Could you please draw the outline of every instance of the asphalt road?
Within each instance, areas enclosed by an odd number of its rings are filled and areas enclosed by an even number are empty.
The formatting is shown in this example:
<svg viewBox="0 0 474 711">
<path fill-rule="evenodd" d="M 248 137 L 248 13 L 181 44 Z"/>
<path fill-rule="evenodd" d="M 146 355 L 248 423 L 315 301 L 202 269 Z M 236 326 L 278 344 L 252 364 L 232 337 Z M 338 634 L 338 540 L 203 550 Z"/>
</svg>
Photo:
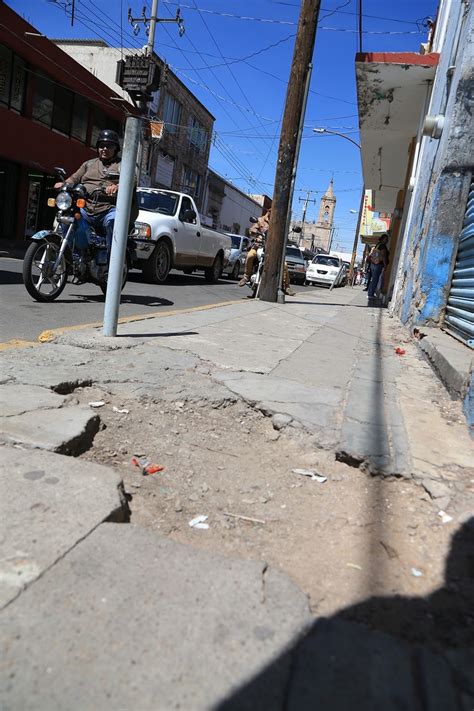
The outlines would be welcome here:
<svg viewBox="0 0 474 711">
<path fill-rule="evenodd" d="M 76 285 L 68 284 L 58 300 L 51 303 L 38 303 L 28 295 L 22 281 L 22 259 L 0 258 L 0 344 L 14 339 L 35 341 L 43 331 L 62 327 L 99 322 L 103 320 L 104 298 L 99 288 L 90 284 Z M 189 276 L 173 271 L 164 285 L 153 285 L 144 282 L 141 273 L 132 271 L 122 294 L 120 316 L 129 316 L 153 314 L 160 312 L 206 305 L 246 298 L 250 291 L 247 287 L 239 288 L 237 283 L 225 277 L 216 284 L 207 284 L 200 273 Z M 296 292 L 304 287 L 293 286 Z"/>
</svg>

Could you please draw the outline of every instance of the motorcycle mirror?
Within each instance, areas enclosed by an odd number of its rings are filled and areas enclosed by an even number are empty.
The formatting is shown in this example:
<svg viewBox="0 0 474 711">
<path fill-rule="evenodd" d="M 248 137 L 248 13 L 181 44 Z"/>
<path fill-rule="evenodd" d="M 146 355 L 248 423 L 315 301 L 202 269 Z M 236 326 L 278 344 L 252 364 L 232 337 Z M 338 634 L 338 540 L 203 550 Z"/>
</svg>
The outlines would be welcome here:
<svg viewBox="0 0 474 711">
<path fill-rule="evenodd" d="M 258 222 L 257 218 L 253 217 L 251 217 L 250 216 L 249 221 L 253 223 L 257 223 Z"/>
<path fill-rule="evenodd" d="M 60 167 L 54 167 L 54 170 L 58 176 L 61 180 L 64 180 L 66 176 L 66 171 L 64 168 Z"/>
<path fill-rule="evenodd" d="M 120 176 L 120 173 L 116 172 L 107 172 L 104 177 L 108 180 L 119 180 Z"/>
</svg>

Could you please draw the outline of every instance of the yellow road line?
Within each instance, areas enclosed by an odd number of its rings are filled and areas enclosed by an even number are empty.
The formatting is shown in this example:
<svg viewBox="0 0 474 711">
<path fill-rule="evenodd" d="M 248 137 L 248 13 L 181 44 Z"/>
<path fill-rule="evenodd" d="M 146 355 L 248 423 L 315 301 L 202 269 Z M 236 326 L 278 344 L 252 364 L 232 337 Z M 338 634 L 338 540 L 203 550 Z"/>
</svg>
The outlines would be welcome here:
<svg viewBox="0 0 474 711">
<path fill-rule="evenodd" d="M 208 310 L 234 304 L 243 303 L 249 303 L 247 300 L 239 299 L 237 300 L 232 300 L 199 306 L 192 307 L 159 312 L 155 312 L 148 314 L 135 315 L 122 317 L 118 319 L 118 324 L 124 324 L 133 322 L 182 314 Z M 103 322 L 98 322 L 68 326 L 43 331 L 38 338 L 39 343 L 51 342 L 58 336 L 68 332 L 82 330 L 89 328 L 95 328 L 102 327 Z"/>
<path fill-rule="evenodd" d="M 9 350 L 17 348 L 21 348 L 30 347 L 38 345 L 37 342 L 32 342 L 24 340 L 18 339 L 11 339 L 9 342 L 0 343 L 0 352 Z"/>
</svg>

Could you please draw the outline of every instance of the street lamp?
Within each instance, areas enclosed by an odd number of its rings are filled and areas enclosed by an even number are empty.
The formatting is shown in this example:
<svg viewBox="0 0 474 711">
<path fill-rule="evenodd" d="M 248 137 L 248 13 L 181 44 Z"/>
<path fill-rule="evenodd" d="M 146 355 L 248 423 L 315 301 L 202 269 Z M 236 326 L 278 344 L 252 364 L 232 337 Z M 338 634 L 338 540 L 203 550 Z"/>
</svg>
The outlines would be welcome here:
<svg viewBox="0 0 474 711">
<path fill-rule="evenodd" d="M 361 148 L 360 144 L 348 136 L 346 134 L 331 130 L 324 128 L 313 128 L 313 132 L 320 134 L 323 134 L 336 135 L 341 137 L 344 138 L 352 143 L 360 150 Z"/>
<path fill-rule="evenodd" d="M 365 185 L 362 190 L 358 221 L 355 234 L 349 273 L 349 279 L 352 285 L 354 268 L 356 257 L 358 240 L 364 202 Z M 360 144 L 345 134 L 324 128 L 313 128 L 313 132 L 320 134 L 326 134 L 339 136 L 346 139 L 354 145 L 360 150 L 361 148 Z"/>
</svg>

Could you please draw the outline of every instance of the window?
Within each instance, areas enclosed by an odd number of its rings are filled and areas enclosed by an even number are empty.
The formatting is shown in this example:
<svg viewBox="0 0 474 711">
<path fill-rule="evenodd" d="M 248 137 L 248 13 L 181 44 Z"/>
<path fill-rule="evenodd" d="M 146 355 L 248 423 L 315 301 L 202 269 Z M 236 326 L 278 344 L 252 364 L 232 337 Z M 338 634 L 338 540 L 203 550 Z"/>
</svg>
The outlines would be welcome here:
<svg viewBox="0 0 474 711">
<path fill-rule="evenodd" d="M 200 153 L 204 153 L 207 147 L 207 141 L 208 135 L 205 129 L 195 117 L 190 117 L 188 124 L 188 142 L 191 148 Z"/>
<path fill-rule="evenodd" d="M 48 78 L 41 76 L 37 76 L 35 83 L 35 93 L 33 103 L 33 119 L 34 119 L 50 127 L 52 123 L 54 96 L 54 83 Z"/>
<path fill-rule="evenodd" d="M 179 128 L 181 117 L 182 106 L 171 94 L 167 93 L 165 97 L 163 113 L 163 117 L 166 129 L 169 133 L 175 134 L 179 132 Z"/>
<path fill-rule="evenodd" d="M 105 113 L 99 109 L 95 107 L 93 111 L 93 124 L 91 134 L 91 141 L 90 145 L 95 148 L 98 136 L 100 132 L 105 129 L 110 129 L 120 133 L 117 122 L 114 120 L 107 117 Z"/>
<path fill-rule="evenodd" d="M 21 113 L 23 111 L 26 83 L 26 66 L 24 61 L 18 57 L 14 57 L 11 87 L 10 107 Z"/>
<path fill-rule="evenodd" d="M 60 86 L 55 86 L 54 98 L 52 127 L 63 134 L 70 135 L 72 119 L 74 99 L 74 93 Z"/>
<path fill-rule="evenodd" d="M 201 176 L 195 171 L 189 168 L 184 167 L 183 170 L 183 187 L 182 185 L 183 192 L 186 192 L 192 196 L 198 199 L 200 193 L 201 181 Z"/>
<path fill-rule="evenodd" d="M 91 146 L 95 147 L 100 131 L 108 127 L 106 124 L 106 118 L 104 112 L 94 107 L 93 116 L 93 122 L 91 134 Z"/>
<path fill-rule="evenodd" d="M 137 193 L 139 209 L 158 212 L 167 215 L 173 215 L 175 214 L 178 202 L 178 195 L 174 193 L 149 192 L 138 190 Z"/>
<path fill-rule="evenodd" d="M 15 55 L 7 48 L 0 44 L 0 102 L 19 112 L 23 111 L 26 82 L 26 66 L 24 61 Z"/>
<path fill-rule="evenodd" d="M 8 104 L 9 102 L 10 89 L 12 65 L 12 52 L 2 45 L 0 45 L 0 102 Z"/>
<path fill-rule="evenodd" d="M 86 142 L 87 134 L 89 106 L 87 100 L 79 95 L 75 95 L 74 100 L 74 108 L 72 120 L 71 137 L 75 138 L 84 143 Z"/>
<path fill-rule="evenodd" d="M 179 214 L 179 219 L 186 222 L 190 222 L 190 220 L 186 219 L 186 211 L 191 210 L 195 212 L 192 204 L 190 199 L 186 197 L 182 198 L 181 206 Z M 196 217 L 191 222 L 192 224 L 196 224 Z"/>
</svg>

